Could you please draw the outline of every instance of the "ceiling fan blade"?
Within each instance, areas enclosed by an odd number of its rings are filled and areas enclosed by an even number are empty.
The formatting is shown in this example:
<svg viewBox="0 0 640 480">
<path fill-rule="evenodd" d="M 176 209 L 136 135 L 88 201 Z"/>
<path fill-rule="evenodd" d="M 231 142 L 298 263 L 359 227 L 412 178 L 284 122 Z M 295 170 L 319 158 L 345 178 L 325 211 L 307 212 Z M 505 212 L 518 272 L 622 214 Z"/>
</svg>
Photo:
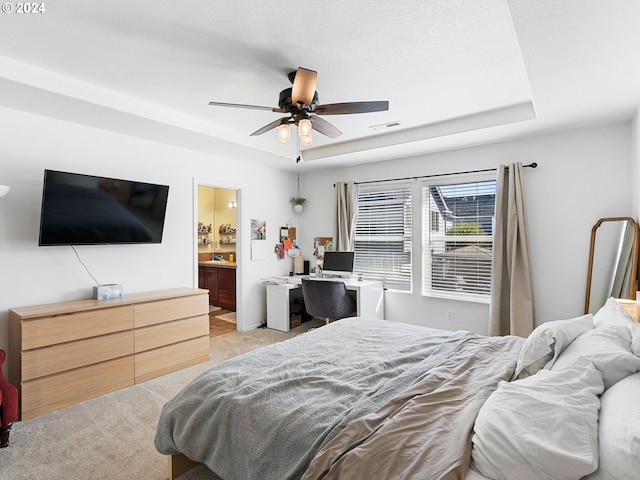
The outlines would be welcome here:
<svg viewBox="0 0 640 480">
<path fill-rule="evenodd" d="M 291 98 L 294 105 L 306 107 L 310 106 L 314 98 L 317 81 L 317 72 L 315 71 L 299 67 L 296 72 L 293 84 Z"/>
<path fill-rule="evenodd" d="M 288 117 L 283 117 L 270 123 L 250 134 L 250 136 L 255 136 L 260 135 L 269 131 L 279 126 L 282 122 L 282 120 L 288 120 Z"/>
<path fill-rule="evenodd" d="M 389 108 L 389 101 L 369 101 L 367 102 L 353 102 L 339 103 L 319 105 L 314 108 L 313 113 L 320 115 L 356 114 L 359 113 L 368 113 L 382 111 L 387 111 Z"/>
<path fill-rule="evenodd" d="M 209 105 L 214 106 L 218 106 L 238 108 L 252 109 L 259 110 L 263 110 L 270 111 L 278 113 L 287 113 L 287 112 L 279 108 L 263 106 L 250 105 L 230 103 L 216 102 L 209 102 Z"/>
<path fill-rule="evenodd" d="M 324 135 L 331 138 L 335 138 L 343 134 L 342 132 L 333 125 L 325 120 L 319 117 L 312 115 L 310 118 L 312 125 L 313 130 L 315 130 Z"/>
</svg>

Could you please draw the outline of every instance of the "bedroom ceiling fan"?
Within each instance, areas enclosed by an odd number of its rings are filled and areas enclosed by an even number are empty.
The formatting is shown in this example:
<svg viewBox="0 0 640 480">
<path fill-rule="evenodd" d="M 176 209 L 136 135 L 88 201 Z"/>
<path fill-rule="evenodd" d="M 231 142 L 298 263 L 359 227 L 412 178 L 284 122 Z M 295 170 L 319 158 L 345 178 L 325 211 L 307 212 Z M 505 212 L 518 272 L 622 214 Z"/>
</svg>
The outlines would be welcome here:
<svg viewBox="0 0 640 480">
<path fill-rule="evenodd" d="M 208 102 L 212 106 L 217 106 L 263 110 L 289 114 L 270 123 L 250 134 L 250 136 L 260 135 L 278 127 L 278 139 L 284 143 L 288 143 L 290 139 L 290 124 L 298 126 L 298 132 L 302 146 L 309 146 L 313 143 L 312 134 L 313 130 L 333 139 L 343 134 L 334 125 L 319 117 L 323 115 L 335 115 L 365 113 L 384 111 L 389 109 L 389 101 L 350 102 L 327 104 L 319 104 L 318 94 L 316 90 L 317 72 L 300 67 L 296 71 L 290 72 L 288 76 L 293 86 L 280 91 L 278 108 L 262 106 L 217 102 Z"/>
</svg>

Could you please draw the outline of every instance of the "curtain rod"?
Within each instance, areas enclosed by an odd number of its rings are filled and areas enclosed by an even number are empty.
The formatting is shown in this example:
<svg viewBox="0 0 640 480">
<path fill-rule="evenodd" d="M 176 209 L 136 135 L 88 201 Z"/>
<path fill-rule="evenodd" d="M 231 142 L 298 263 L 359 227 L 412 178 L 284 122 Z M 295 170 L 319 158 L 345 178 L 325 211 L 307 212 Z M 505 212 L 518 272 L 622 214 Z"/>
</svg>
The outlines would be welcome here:
<svg viewBox="0 0 640 480">
<path fill-rule="evenodd" d="M 423 178 L 431 178 L 436 177 L 467 174 L 488 172 L 493 171 L 497 171 L 497 168 L 490 168 L 488 169 L 474 170 L 459 172 L 454 172 L 437 174 L 417 176 L 389 179 L 358 182 L 353 183 L 357 185 L 361 184 L 365 184 L 396 181 L 405 180 L 412 180 Z M 523 165 L 524 168 L 535 168 L 539 165 L 535 162 L 527 165 Z"/>
</svg>

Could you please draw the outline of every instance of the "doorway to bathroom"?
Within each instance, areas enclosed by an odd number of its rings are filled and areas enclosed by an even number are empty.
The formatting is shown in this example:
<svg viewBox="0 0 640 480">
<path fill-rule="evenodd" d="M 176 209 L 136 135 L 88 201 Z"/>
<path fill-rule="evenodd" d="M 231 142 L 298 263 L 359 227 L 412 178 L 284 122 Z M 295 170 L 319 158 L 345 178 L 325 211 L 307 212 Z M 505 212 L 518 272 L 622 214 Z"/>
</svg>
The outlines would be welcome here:
<svg viewBox="0 0 640 480">
<path fill-rule="evenodd" d="M 216 337 L 241 329 L 238 320 L 237 298 L 238 258 L 236 246 L 238 235 L 237 204 L 238 190 L 197 184 L 197 226 L 196 224 L 198 287 L 209 290 L 209 303 L 210 337 Z"/>
</svg>

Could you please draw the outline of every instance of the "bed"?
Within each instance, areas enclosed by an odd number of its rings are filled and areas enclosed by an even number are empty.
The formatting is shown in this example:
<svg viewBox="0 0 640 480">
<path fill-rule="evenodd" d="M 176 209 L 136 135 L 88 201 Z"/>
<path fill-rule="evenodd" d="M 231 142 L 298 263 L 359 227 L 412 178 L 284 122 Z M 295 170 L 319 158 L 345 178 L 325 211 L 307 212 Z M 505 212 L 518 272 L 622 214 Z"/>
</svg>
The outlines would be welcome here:
<svg viewBox="0 0 640 480">
<path fill-rule="evenodd" d="M 526 340 L 518 337 L 486 337 L 465 332 L 453 332 L 367 318 L 347 318 L 286 341 L 240 355 L 203 373 L 162 408 L 155 439 L 156 450 L 169 456 L 170 478 L 174 478 L 194 464 L 202 463 L 223 479 L 286 479 L 323 480 L 353 478 L 490 479 L 589 478 L 634 478 L 640 461 L 640 404 L 634 400 L 640 393 L 640 327 L 618 301 L 610 298 L 598 313 L 542 324 Z"/>
</svg>

